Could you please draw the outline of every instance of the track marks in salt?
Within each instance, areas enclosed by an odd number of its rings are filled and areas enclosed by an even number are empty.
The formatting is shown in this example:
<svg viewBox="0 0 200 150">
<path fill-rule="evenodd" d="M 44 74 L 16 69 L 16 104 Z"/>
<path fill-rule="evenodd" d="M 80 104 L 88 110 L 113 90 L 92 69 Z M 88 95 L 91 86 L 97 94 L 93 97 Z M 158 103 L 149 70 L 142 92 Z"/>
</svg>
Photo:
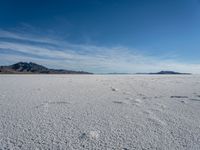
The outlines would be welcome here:
<svg viewBox="0 0 200 150">
<path fill-rule="evenodd" d="M 187 96 L 170 96 L 171 99 L 180 99 L 180 102 L 184 104 L 187 104 L 188 102 L 189 101 L 200 102 L 200 95 L 199 95 L 195 93 L 194 92 L 195 95 L 191 97 L 193 98 L 191 98 Z"/>
<path fill-rule="evenodd" d="M 191 99 L 188 100 L 200 102 L 200 99 L 191 98 Z"/>
<path fill-rule="evenodd" d="M 138 98 L 134 98 L 130 96 L 132 95 L 127 92 L 122 92 L 122 94 L 126 97 L 122 99 L 124 100 L 119 100 L 121 101 L 117 100 L 112 102 L 115 104 L 125 104 L 130 106 L 133 105 L 138 105 L 136 106 L 140 105 L 141 102 L 142 104 L 142 100 Z M 112 88 L 116 90 L 113 90 L 117 92 L 118 91 L 119 92 L 118 88 L 117 90 L 114 88 Z"/>
<path fill-rule="evenodd" d="M 4 136 L 4 139 L 0 138 L 0 148 L 15 149 L 122 149 L 126 150 L 139 149 L 199 149 L 199 115 L 199 111 L 198 106 L 200 97 L 199 88 L 191 85 L 189 75 L 186 79 L 181 76 L 177 77 L 154 76 L 142 77 L 133 76 L 133 77 L 126 76 L 120 77 L 101 76 L 85 78 L 85 76 L 65 76 L 61 81 L 57 76 L 53 77 L 49 76 L 44 77 L 40 76 L 36 78 L 33 76 L 30 83 L 27 84 L 32 87 L 29 89 L 34 89 L 31 94 L 30 101 L 28 92 L 24 92 L 25 97 L 19 97 L 23 103 L 19 104 L 17 98 L 18 90 L 14 89 L 11 83 L 9 88 L 13 91 L 13 97 L 6 93 L 6 98 L 0 97 L 1 109 L 4 110 L 0 116 L 1 122 L 6 122 L 7 128 L 0 127 L 0 137 Z M 22 79 L 12 79 L 19 87 L 26 88 L 25 78 Z M 24 130 L 17 130 L 17 127 L 9 127 L 9 124 L 18 124 L 23 128 L 31 127 L 30 131 L 24 132 Z M 17 105 L 15 113 L 12 114 L 11 105 L 7 105 L 9 101 Z M 174 86 L 175 81 L 184 81 L 185 85 L 181 85 Z M 170 98 L 170 96 L 182 96 L 188 96 L 188 98 Z M 23 143 L 16 141 L 15 138 L 22 139 Z M 42 78 L 42 82 L 37 82 L 38 78 Z M 10 147 L 3 146 L 9 142 Z M 72 84 L 69 85 L 69 80 L 73 80 Z M 5 139 L 12 136 L 15 139 Z M 53 86 L 47 86 L 43 87 L 44 84 Z M 192 81 L 196 82 L 196 79 L 192 79 Z M 35 109 L 29 110 L 29 107 Z M 29 106 L 25 108 L 21 106 Z M 38 89 L 38 84 L 41 90 Z M 154 79 L 152 83 L 151 78 Z M 26 105 L 23 105 L 24 101 Z"/>
<path fill-rule="evenodd" d="M 169 98 L 178 98 L 176 99 L 183 98 L 188 98 L 188 96 L 172 96 Z"/>
<path fill-rule="evenodd" d="M 64 101 L 52 101 L 50 102 L 46 101 L 41 104 L 34 107 L 36 108 L 40 109 L 38 108 L 43 108 L 45 110 L 49 110 L 47 109 L 51 106 L 65 106 L 71 103 Z"/>
<path fill-rule="evenodd" d="M 157 117 L 153 116 L 152 116 L 148 118 L 147 117 L 147 121 L 150 123 L 154 124 L 156 126 L 161 126 L 162 127 L 166 125 L 166 123 Z"/>
<path fill-rule="evenodd" d="M 195 98 L 191 98 L 188 100 L 193 101 L 200 102 L 200 95 L 195 93 Z"/>
<path fill-rule="evenodd" d="M 113 103 L 118 104 L 124 104 L 124 102 L 122 101 L 113 101 Z"/>
<path fill-rule="evenodd" d="M 155 109 L 148 109 L 148 104 L 145 103 L 146 100 L 149 100 L 161 98 L 162 97 L 157 96 L 153 97 L 149 97 L 141 93 L 139 93 L 137 94 L 137 98 L 133 98 L 135 97 L 130 94 L 130 93 L 126 91 L 122 91 L 122 92 L 118 89 L 111 87 L 112 91 L 119 92 L 123 94 L 125 98 L 124 99 L 119 101 L 120 100 L 113 101 L 114 104 L 121 105 L 133 106 L 137 106 L 139 110 L 144 116 L 146 118 L 144 118 L 148 124 L 151 124 L 156 127 L 164 127 L 166 124 L 167 123 L 156 115 L 158 113 L 162 113 L 162 112 L 165 108 L 165 106 L 164 105 L 160 105 L 156 103 L 154 104 L 157 104 Z"/>
</svg>

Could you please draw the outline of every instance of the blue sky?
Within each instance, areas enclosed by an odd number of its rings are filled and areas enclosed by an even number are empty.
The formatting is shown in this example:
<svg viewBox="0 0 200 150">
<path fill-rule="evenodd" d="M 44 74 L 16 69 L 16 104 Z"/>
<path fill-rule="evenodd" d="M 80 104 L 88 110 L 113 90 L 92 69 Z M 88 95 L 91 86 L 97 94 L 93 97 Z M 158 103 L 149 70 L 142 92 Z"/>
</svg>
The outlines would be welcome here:
<svg viewBox="0 0 200 150">
<path fill-rule="evenodd" d="M 2 0 L 0 3 L 0 65 L 6 65 L 21 61 L 31 61 L 45 65 L 52 68 L 59 68 L 89 71 L 97 73 L 116 72 L 125 72 L 129 73 L 142 72 L 153 72 L 163 70 L 172 70 L 184 72 L 200 73 L 200 15 L 200 0 L 41 0 Z"/>
</svg>

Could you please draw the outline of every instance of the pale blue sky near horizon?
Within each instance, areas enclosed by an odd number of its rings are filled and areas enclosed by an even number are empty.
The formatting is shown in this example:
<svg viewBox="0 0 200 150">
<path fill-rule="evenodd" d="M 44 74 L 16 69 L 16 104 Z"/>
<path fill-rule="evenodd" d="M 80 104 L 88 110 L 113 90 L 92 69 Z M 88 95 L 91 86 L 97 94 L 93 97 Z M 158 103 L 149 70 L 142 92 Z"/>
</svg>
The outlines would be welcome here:
<svg viewBox="0 0 200 150">
<path fill-rule="evenodd" d="M 58 68 L 78 70 L 83 70 L 97 73 L 118 72 L 132 73 L 139 72 L 153 72 L 163 70 L 171 70 L 185 72 L 200 73 L 200 62 L 199 58 L 200 54 L 200 0 L 103 0 L 28 0 L 1 0 L 0 5 L 0 65 L 6 65 L 20 61 L 30 61 L 42 64 L 52 68 Z"/>
</svg>

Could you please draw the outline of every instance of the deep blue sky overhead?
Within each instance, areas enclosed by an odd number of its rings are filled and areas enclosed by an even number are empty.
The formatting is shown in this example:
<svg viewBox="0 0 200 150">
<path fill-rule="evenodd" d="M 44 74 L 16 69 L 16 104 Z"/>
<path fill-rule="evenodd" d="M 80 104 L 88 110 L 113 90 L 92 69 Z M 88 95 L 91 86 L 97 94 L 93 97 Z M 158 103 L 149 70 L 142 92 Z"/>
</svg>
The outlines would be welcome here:
<svg viewBox="0 0 200 150">
<path fill-rule="evenodd" d="M 50 67 L 89 71 L 96 72 L 144 72 L 164 70 L 174 70 L 186 72 L 200 73 L 200 1 L 198 0 L 0 0 L 0 64 L 5 65 L 19 61 L 33 61 Z"/>
</svg>

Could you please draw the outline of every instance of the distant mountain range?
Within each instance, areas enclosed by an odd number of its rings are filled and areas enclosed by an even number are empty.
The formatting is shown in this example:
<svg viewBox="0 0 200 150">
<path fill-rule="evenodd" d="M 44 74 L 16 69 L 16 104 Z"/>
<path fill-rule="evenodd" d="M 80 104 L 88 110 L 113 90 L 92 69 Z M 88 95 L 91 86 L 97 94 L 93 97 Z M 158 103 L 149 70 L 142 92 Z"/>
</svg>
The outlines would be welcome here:
<svg viewBox="0 0 200 150">
<path fill-rule="evenodd" d="M 150 74 L 155 75 L 189 75 L 192 73 L 183 73 L 171 71 L 159 71 L 161 72 L 153 73 L 136 73 L 139 74 L 149 74 L 152 75 Z"/>
<path fill-rule="evenodd" d="M 60 69 L 50 69 L 41 65 L 31 62 L 30 63 L 24 62 L 19 62 L 17 63 L 12 65 L 6 66 L 0 66 L 0 74 L 93 74 L 93 73 L 81 71 L 76 71 Z M 171 71 L 159 71 L 161 72 L 153 73 L 135 73 L 138 74 L 155 75 L 186 75 L 190 75 L 190 73 L 183 73 Z M 110 74 L 130 74 L 128 73 L 107 73 Z"/>
<path fill-rule="evenodd" d="M 41 65 L 35 64 L 37 63 L 29 62 L 31 63 L 23 62 L 19 62 L 17 63 L 12 65 L 6 66 L 0 66 L 0 74 L 92 74 L 92 73 L 81 71 L 76 71 L 60 69 L 50 69 Z"/>
</svg>

